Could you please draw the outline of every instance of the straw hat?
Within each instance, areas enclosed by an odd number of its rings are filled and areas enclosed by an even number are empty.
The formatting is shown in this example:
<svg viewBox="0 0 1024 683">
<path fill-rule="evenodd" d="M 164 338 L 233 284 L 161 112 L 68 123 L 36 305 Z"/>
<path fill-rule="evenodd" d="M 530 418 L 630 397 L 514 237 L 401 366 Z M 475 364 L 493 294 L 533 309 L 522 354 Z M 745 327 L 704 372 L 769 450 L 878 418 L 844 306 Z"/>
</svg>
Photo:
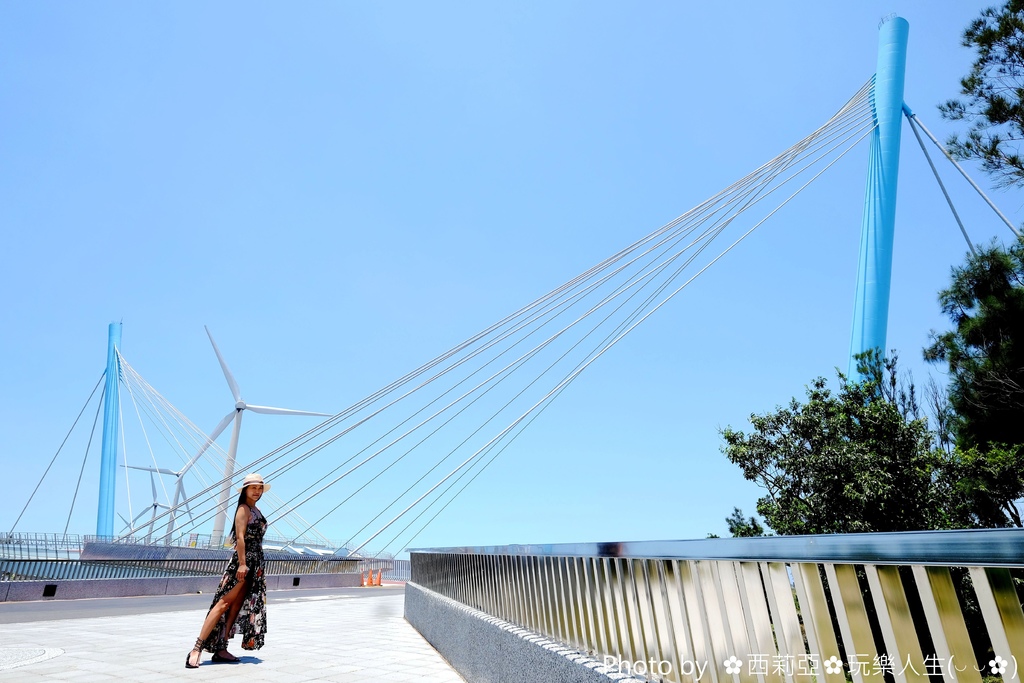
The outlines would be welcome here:
<svg viewBox="0 0 1024 683">
<path fill-rule="evenodd" d="M 262 475 L 255 473 L 249 473 L 244 479 L 241 486 L 237 490 L 240 494 L 248 485 L 263 485 L 265 494 L 271 487 L 271 485 L 264 482 Z"/>
</svg>

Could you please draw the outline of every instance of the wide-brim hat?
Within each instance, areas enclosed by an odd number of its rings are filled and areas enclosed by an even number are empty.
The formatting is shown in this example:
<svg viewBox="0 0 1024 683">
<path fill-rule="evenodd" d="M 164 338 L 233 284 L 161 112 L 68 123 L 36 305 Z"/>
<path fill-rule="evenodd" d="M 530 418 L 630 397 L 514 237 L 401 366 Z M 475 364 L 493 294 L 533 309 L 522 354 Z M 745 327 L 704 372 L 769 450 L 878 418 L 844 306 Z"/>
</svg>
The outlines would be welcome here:
<svg viewBox="0 0 1024 683">
<path fill-rule="evenodd" d="M 247 474 L 241 485 L 237 490 L 240 494 L 248 485 L 262 485 L 264 488 L 264 493 L 268 491 L 271 487 L 271 485 L 264 482 L 262 475 L 255 473 Z"/>
</svg>

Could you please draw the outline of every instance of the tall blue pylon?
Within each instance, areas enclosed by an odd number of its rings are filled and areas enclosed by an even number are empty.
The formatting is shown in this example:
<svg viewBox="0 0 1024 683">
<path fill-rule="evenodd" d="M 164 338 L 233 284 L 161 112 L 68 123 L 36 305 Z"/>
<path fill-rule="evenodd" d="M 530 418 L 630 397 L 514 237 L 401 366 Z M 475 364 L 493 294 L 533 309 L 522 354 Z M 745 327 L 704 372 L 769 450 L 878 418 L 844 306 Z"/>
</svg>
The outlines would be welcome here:
<svg viewBox="0 0 1024 683">
<path fill-rule="evenodd" d="M 104 405 L 104 416 L 101 455 L 99 493 L 96 535 L 102 537 L 113 537 L 115 498 L 117 459 L 117 446 L 119 438 L 119 390 L 120 370 L 118 358 L 118 350 L 121 338 L 121 323 L 110 323 L 108 330 L 108 349 L 105 376 Z"/>
<path fill-rule="evenodd" d="M 904 18 L 894 17 L 880 26 L 877 66 L 872 93 L 872 101 L 876 127 L 871 136 L 865 201 L 862 225 L 856 295 L 851 340 L 849 378 L 858 378 L 855 355 L 873 349 L 885 353 L 891 277 L 906 58 L 909 24 Z"/>
</svg>

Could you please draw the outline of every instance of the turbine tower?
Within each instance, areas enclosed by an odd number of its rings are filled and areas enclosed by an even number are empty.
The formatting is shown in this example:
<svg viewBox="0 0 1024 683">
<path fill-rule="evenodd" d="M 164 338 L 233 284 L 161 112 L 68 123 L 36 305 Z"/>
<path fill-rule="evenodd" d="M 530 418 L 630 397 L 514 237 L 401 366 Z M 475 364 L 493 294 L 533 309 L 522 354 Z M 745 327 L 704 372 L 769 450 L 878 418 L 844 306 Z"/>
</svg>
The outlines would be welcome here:
<svg viewBox="0 0 1024 683">
<path fill-rule="evenodd" d="M 196 463 L 213 442 L 208 436 L 203 446 L 189 461 L 183 468 L 177 471 L 165 468 L 124 465 L 128 469 L 135 469 L 150 473 L 151 485 L 153 496 L 153 503 L 132 520 L 129 526 L 131 533 L 135 531 L 135 523 L 149 510 L 153 511 L 149 524 L 149 530 L 146 537 L 147 545 L 152 541 L 155 519 L 159 508 L 167 509 L 168 513 L 167 529 L 162 538 L 164 544 L 169 545 L 172 540 L 178 508 L 183 505 L 191 520 L 192 516 L 188 501 L 188 496 L 184 488 L 184 476 Z M 170 506 L 159 503 L 154 474 L 170 475 L 175 477 L 175 486 L 173 499 Z"/>
<path fill-rule="evenodd" d="M 193 460 L 197 459 L 218 437 L 232 420 L 234 425 L 226 462 L 223 484 L 221 490 L 217 514 L 215 518 L 211 541 L 212 545 L 219 546 L 223 540 L 227 507 L 229 503 L 239 436 L 243 412 L 249 410 L 255 413 L 278 415 L 296 415 L 330 417 L 330 414 L 254 405 L 248 404 L 242 400 L 239 387 L 228 367 L 208 328 L 204 326 L 217 357 L 235 401 L 234 409 L 226 415 L 209 436 L 207 441 Z"/>
<path fill-rule="evenodd" d="M 171 470 L 160 468 L 154 468 L 125 465 L 125 469 L 135 469 L 149 472 L 153 501 L 148 507 L 142 509 L 136 517 L 129 521 L 122 516 L 122 520 L 126 523 L 129 535 L 134 535 L 137 529 L 136 523 L 150 512 L 150 519 L 148 525 L 148 529 L 145 539 L 146 545 L 151 544 L 157 517 L 160 509 L 168 510 L 172 519 L 169 528 L 173 530 L 173 519 L 178 502 L 176 497 L 173 508 L 160 502 L 155 482 L 154 473 L 169 474 L 178 474 Z M 191 512 L 186 501 L 185 506 L 191 518 Z M 170 538 L 170 531 L 165 537 L 168 542 Z"/>
</svg>

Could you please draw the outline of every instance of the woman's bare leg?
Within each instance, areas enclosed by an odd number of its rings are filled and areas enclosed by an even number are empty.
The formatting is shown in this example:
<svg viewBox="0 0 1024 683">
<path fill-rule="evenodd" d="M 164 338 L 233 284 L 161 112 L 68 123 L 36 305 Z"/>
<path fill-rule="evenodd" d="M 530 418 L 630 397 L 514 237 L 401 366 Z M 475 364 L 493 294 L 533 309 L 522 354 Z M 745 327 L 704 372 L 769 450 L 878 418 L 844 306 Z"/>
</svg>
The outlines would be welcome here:
<svg viewBox="0 0 1024 683">
<path fill-rule="evenodd" d="M 236 615 L 245 594 L 245 582 L 240 582 L 226 594 L 211 608 L 202 625 L 199 636 L 200 641 L 205 641 L 213 631 L 222 615 L 233 609 Z M 201 650 L 194 648 L 189 658 L 191 664 L 198 665 L 201 655 Z"/>
<path fill-rule="evenodd" d="M 236 600 L 231 605 L 226 622 L 227 631 L 230 631 L 234 625 L 245 599 L 245 590 L 243 590 Z M 221 649 L 217 654 L 230 659 L 235 657 L 225 649 Z"/>
</svg>

